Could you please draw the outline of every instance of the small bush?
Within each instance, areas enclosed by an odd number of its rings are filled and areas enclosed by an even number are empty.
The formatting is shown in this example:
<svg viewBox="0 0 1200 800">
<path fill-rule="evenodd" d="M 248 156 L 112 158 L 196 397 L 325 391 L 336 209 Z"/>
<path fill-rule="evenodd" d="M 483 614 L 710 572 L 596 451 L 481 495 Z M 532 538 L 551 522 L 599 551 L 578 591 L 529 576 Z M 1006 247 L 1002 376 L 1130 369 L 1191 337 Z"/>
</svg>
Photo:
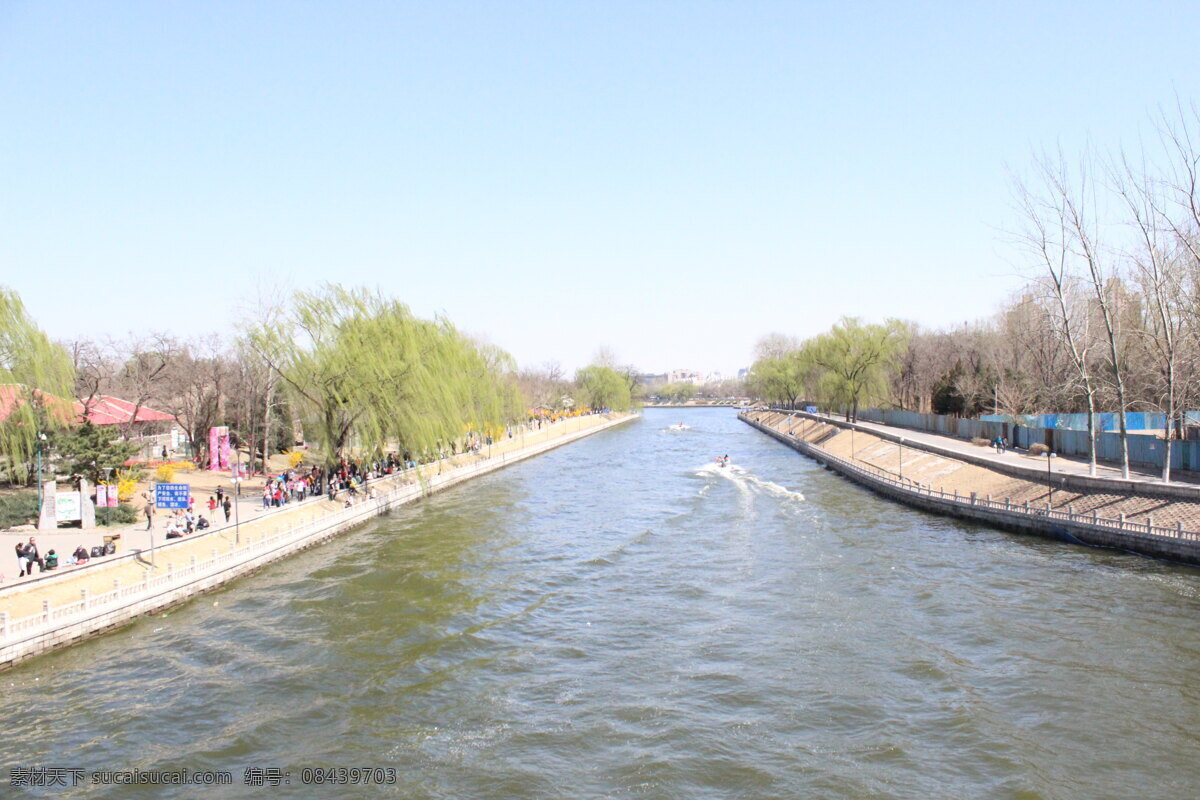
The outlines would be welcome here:
<svg viewBox="0 0 1200 800">
<path fill-rule="evenodd" d="M 1030 455 L 1040 456 L 1041 455 L 1045 455 L 1049 452 L 1049 448 L 1045 444 L 1039 443 L 1035 443 L 1030 446 L 1028 451 Z"/>
<path fill-rule="evenodd" d="M 38 514 L 37 491 L 33 490 L 0 497 L 0 528 L 7 528 L 30 523 L 36 523 Z"/>
<path fill-rule="evenodd" d="M 117 471 L 117 476 L 119 480 L 123 480 L 127 479 L 136 482 L 140 482 L 145 480 L 145 470 L 140 466 L 136 465 L 132 465 Z"/>
<path fill-rule="evenodd" d="M 165 483 L 173 483 L 175 476 L 175 468 L 170 464 L 161 464 L 155 471 L 155 477 L 158 482 Z"/>
<path fill-rule="evenodd" d="M 190 461 L 173 461 L 163 465 L 173 467 L 177 471 L 181 471 L 186 472 L 193 471 L 197 468 L 194 463 Z"/>
<path fill-rule="evenodd" d="M 978 446 L 992 446 L 993 441 L 985 438 L 976 437 L 972 439 L 972 443 Z"/>
<path fill-rule="evenodd" d="M 121 504 L 114 508 L 96 508 L 96 521 L 98 526 L 111 524 L 112 526 L 127 525 L 137 522 L 140 519 L 136 509 L 129 505 Z"/>
<path fill-rule="evenodd" d="M 304 461 L 304 452 L 296 450 L 292 450 L 287 453 L 290 466 L 293 468 L 297 467 Z"/>
</svg>

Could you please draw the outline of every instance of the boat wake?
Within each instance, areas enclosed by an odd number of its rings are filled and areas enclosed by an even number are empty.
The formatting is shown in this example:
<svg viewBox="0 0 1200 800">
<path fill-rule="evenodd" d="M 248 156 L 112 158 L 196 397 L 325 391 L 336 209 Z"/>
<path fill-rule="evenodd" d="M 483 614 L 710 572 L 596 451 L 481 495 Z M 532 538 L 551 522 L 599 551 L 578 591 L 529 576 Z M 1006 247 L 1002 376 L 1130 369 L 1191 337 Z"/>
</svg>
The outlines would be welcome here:
<svg viewBox="0 0 1200 800">
<path fill-rule="evenodd" d="M 782 501 L 802 502 L 806 499 L 802 493 L 787 488 L 774 482 L 762 479 L 743 467 L 733 464 L 723 467 L 715 463 L 710 463 L 696 470 L 696 475 L 700 477 L 729 480 L 743 495 L 751 495 L 755 494 L 774 497 Z M 710 483 L 698 492 L 703 497 L 714 484 Z"/>
</svg>

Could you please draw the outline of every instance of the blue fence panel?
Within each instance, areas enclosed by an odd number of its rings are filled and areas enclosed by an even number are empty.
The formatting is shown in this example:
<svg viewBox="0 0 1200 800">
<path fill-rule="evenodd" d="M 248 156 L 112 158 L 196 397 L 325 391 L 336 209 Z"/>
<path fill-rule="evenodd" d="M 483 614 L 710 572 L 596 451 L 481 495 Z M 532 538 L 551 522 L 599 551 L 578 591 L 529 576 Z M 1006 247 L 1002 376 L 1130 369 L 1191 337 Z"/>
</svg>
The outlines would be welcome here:
<svg viewBox="0 0 1200 800">
<path fill-rule="evenodd" d="M 1088 457 L 1087 415 L 1078 413 L 1033 415 L 986 415 L 973 419 L 896 410 L 865 409 L 860 412 L 861 419 L 918 430 L 928 431 L 964 439 L 985 438 L 989 440 L 1006 433 L 1010 439 L 1010 446 L 1027 449 L 1032 445 L 1046 443 L 1046 430 L 1050 429 L 1054 450 L 1066 456 Z M 1109 412 L 1095 414 L 1097 437 L 1097 459 L 1119 462 L 1121 454 L 1118 414 Z M 1130 462 L 1142 466 L 1160 467 L 1166 444 L 1158 436 L 1139 434 L 1129 437 Z M 1200 471 L 1200 441 L 1177 441 L 1173 444 L 1172 468 Z M 1165 414 L 1153 412 L 1128 412 L 1125 419 L 1129 430 L 1161 430 L 1165 423 Z M 1182 412 L 1186 424 L 1200 425 L 1200 411 Z"/>
</svg>

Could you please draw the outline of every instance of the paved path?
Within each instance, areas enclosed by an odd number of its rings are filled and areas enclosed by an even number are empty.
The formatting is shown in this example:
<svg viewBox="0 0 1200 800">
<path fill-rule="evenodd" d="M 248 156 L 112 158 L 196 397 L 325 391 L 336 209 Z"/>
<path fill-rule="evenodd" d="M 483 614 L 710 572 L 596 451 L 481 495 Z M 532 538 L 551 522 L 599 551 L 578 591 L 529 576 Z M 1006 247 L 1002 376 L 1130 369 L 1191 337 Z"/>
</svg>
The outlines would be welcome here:
<svg viewBox="0 0 1200 800">
<path fill-rule="evenodd" d="M 155 546 L 165 543 L 166 527 L 171 517 L 170 512 L 159 512 L 155 517 L 153 529 L 148 532 L 144 516 L 137 523 L 121 526 L 85 528 L 61 528 L 56 531 L 25 531 L 0 533 L 0 587 L 19 581 L 15 545 L 34 538 L 42 558 L 53 548 L 59 557 L 60 564 L 64 564 L 76 548 L 81 545 L 88 549 L 103 544 L 104 535 L 117 534 L 121 536 L 117 552 L 125 552 L 135 549 L 150 549 L 152 536 Z M 236 524 L 257 520 L 264 516 L 260 489 L 243 495 L 237 504 L 236 516 L 231 514 L 230 522 L 225 522 L 223 513 L 219 508 L 214 519 L 210 518 L 207 508 L 197 495 L 198 512 L 214 523 L 209 530 L 234 530 Z M 316 502 L 318 498 L 308 498 L 301 506 Z M 97 508 L 97 519 L 102 519 L 105 511 Z"/>
<path fill-rule="evenodd" d="M 138 523 L 122 526 L 87 528 L 61 528 L 56 531 L 13 531 L 0 533 L 0 588 L 26 583 L 30 578 L 19 578 L 15 544 L 24 543 L 33 537 L 43 558 L 53 548 L 62 566 L 80 544 L 89 549 L 102 544 L 104 535 L 116 533 L 121 535 L 117 553 L 150 549 L 152 534 L 155 547 L 164 543 L 170 512 L 160 512 L 155 515 L 153 531 L 147 531 L 145 517 L 140 515 Z M 237 505 L 237 514 L 226 524 L 222 510 L 218 509 L 214 519 L 210 518 L 206 504 L 208 491 L 195 490 L 198 512 L 211 520 L 213 527 L 198 533 L 206 535 L 229 532 L 231 536 L 219 538 L 232 540 L 236 523 L 244 524 L 296 509 L 333 507 L 321 497 L 311 497 L 300 503 L 293 503 L 268 511 L 262 508 L 260 480 L 257 487 L 247 487 Z M 485 447 L 481 455 L 488 457 L 515 450 L 544 439 L 554 438 L 597 423 L 599 417 L 586 416 L 571 418 L 530 430 L 518 430 L 513 438 L 497 440 L 491 447 Z M 460 454 L 441 463 L 446 467 L 469 457 Z M 104 509 L 97 509 L 98 518 L 103 518 Z M 426 469 L 437 469 L 437 461 Z M 93 559 L 90 564 L 100 563 L 102 559 Z M 40 574 L 34 567 L 34 579 Z M 71 569 L 63 566 L 58 573 Z"/>
<path fill-rule="evenodd" d="M 897 427 L 866 421 L 855 423 L 864 430 L 902 437 L 906 440 L 936 446 L 943 449 L 970 455 L 986 461 L 1030 470 L 1045 475 L 1047 470 L 1047 456 L 1031 456 L 1024 450 L 1019 451 L 1010 449 L 1005 454 L 997 454 L 993 447 L 983 447 L 955 437 Z M 1073 457 L 1057 456 L 1050 460 L 1049 470 L 1054 474 L 1089 476 L 1089 466 L 1086 460 Z M 1160 471 L 1131 466 L 1129 482 L 1145 484 L 1161 484 Z M 1120 467 L 1101 461 L 1097 465 L 1096 476 L 1101 478 L 1122 480 Z M 1186 471 L 1172 470 L 1172 483 L 1191 484 L 1200 483 L 1200 476 Z M 822 414 L 817 416 L 839 423 L 844 423 L 844 418 L 833 415 Z"/>
</svg>

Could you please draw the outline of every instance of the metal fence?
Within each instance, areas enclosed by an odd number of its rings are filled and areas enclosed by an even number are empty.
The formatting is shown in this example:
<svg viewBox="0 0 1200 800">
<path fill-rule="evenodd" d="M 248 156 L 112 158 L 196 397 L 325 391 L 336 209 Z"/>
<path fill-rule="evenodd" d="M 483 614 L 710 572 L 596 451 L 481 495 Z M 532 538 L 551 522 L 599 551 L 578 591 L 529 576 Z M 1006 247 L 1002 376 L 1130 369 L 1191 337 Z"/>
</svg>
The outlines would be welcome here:
<svg viewBox="0 0 1200 800">
<path fill-rule="evenodd" d="M 93 612 L 103 613 L 154 598 L 172 589 L 216 576 L 225 571 L 263 559 L 269 561 L 273 552 L 294 549 L 311 539 L 319 540 L 356 525 L 427 492 L 463 481 L 479 473 L 491 471 L 509 462 L 538 454 L 624 420 L 609 417 L 607 422 L 585 428 L 577 423 L 576 430 L 508 453 L 502 452 L 493 457 L 460 455 L 455 458 L 474 458 L 472 463 L 456 465 L 424 478 L 424 483 L 410 482 L 382 491 L 349 507 L 322 514 L 310 513 L 308 520 L 271 534 L 255 537 L 252 531 L 244 529 L 239 539 L 222 552 L 214 545 L 208 558 L 190 557 L 185 564 L 167 560 L 165 573 L 151 577 L 148 571 L 140 582 L 122 585 L 115 579 L 112 589 L 94 594 L 81 587 L 79 600 L 55 606 L 43 599 L 40 613 L 10 619 L 8 612 L 0 612 L 0 643 L 31 632 L 46 633 L 63 626 L 86 621 Z M 172 548 L 194 543 L 197 538 L 179 540 L 157 548 L 157 559 L 170 559 Z M 404 473 L 378 478 L 368 482 L 368 489 L 398 479 L 412 482 L 414 470 Z M 439 466 L 436 462 L 421 468 L 430 470 Z M 138 553 L 131 553 L 124 558 L 138 557 Z M 569 425 L 570 419 L 556 424 Z M 228 527 L 219 531 L 228 534 Z"/>
<path fill-rule="evenodd" d="M 1086 414 L 1021 416 L 987 415 L 977 419 L 894 410 L 868 409 L 859 412 L 859 419 L 905 428 L 931 432 L 963 439 L 1006 437 L 1013 447 L 1026 449 L 1033 444 L 1043 444 L 1061 455 L 1087 457 L 1089 451 L 1086 427 Z M 1142 466 L 1161 468 L 1166 450 L 1165 441 L 1153 434 L 1135 434 L 1128 437 L 1130 463 Z M 1176 440 L 1172 442 L 1171 469 L 1200 471 L 1200 441 Z M 1117 462 L 1121 461 L 1121 437 L 1110 429 L 1097 434 L 1096 453 L 1099 460 Z M 1129 430 L 1136 430 L 1135 425 L 1164 420 L 1163 414 L 1127 414 Z M 1095 415 L 1107 425 L 1111 425 L 1115 414 Z M 1186 420 L 1200 422 L 1200 412 L 1187 412 Z M 1031 426 L 1025 420 L 1052 424 Z"/>
<path fill-rule="evenodd" d="M 1033 518 L 1055 520 L 1108 532 L 1117 532 L 1131 536 L 1152 537 L 1164 540 L 1200 542 L 1200 531 L 1185 530 L 1180 522 L 1172 527 L 1154 525 L 1152 515 L 1148 515 L 1145 522 L 1127 520 L 1124 514 L 1116 518 L 1101 517 L 1097 511 L 1077 514 L 1070 505 L 1064 510 L 1053 508 L 1048 504 L 1040 507 L 1029 503 L 1013 504 L 1007 497 L 1002 501 L 988 496 L 981 498 L 975 493 L 962 494 L 957 491 L 947 492 L 942 488 L 902 478 L 886 470 L 864 462 L 848 460 L 834 455 L 816 445 L 806 442 L 763 423 L 757 423 L 794 442 L 809 456 L 836 467 L 838 471 L 856 478 L 866 485 L 875 485 L 948 504 L 985 509 L 1023 521 Z M 785 411 L 771 411 L 770 413 L 791 414 Z M 747 419 L 749 415 L 741 414 L 742 419 Z"/>
</svg>

